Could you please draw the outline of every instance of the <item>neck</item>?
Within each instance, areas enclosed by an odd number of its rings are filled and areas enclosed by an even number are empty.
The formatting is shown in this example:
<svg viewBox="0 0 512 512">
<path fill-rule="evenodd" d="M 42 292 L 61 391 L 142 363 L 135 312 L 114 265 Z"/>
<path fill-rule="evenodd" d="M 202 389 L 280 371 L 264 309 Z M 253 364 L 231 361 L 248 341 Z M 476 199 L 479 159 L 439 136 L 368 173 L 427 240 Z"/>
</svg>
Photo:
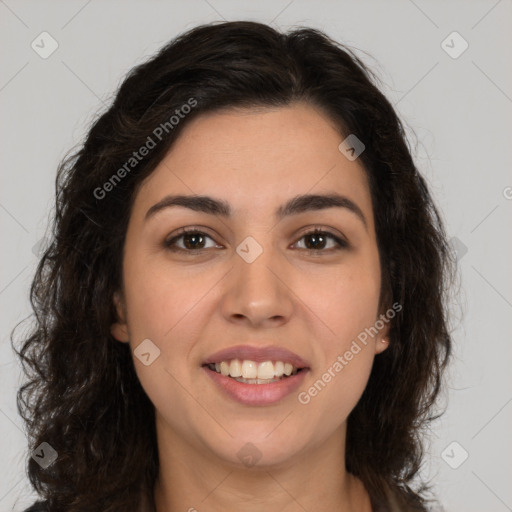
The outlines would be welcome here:
<svg viewBox="0 0 512 512">
<path fill-rule="evenodd" d="M 159 438 L 160 473 L 154 489 L 156 512 L 167 512 L 213 510 L 259 512 L 262 508 L 268 512 L 303 512 L 307 510 L 317 510 L 319 502 L 325 510 L 333 509 L 343 512 L 371 512 L 370 499 L 361 481 L 345 471 L 344 461 L 345 425 L 342 431 L 338 431 L 321 445 L 295 455 L 282 464 L 245 467 L 220 459 L 205 449 L 201 450 L 166 434 L 165 439 Z"/>
</svg>

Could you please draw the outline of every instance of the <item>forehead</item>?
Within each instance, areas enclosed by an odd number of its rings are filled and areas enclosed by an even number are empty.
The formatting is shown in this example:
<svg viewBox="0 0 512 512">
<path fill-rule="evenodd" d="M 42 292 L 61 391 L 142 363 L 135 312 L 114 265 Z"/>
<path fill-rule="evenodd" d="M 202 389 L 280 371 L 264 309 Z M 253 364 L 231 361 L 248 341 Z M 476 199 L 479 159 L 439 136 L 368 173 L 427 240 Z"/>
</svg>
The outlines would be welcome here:
<svg viewBox="0 0 512 512">
<path fill-rule="evenodd" d="M 242 218 L 246 215 L 267 216 L 291 197 L 301 194 L 327 193 L 334 192 L 349 197 L 372 219 L 371 199 L 365 170 L 358 160 L 350 161 L 339 151 L 338 146 L 345 137 L 327 116 L 311 105 L 301 103 L 279 108 L 233 109 L 202 114 L 188 123 L 168 153 L 141 187 L 134 206 L 147 209 L 168 194 L 193 194 L 208 195 L 224 199 L 230 203 L 234 216 Z"/>
</svg>

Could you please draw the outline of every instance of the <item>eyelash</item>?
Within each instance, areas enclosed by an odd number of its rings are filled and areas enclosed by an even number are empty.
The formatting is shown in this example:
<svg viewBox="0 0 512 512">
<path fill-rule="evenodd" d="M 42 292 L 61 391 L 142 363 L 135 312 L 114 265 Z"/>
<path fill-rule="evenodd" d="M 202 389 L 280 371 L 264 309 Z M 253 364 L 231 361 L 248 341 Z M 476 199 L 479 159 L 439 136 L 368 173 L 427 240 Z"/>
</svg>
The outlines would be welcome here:
<svg viewBox="0 0 512 512">
<path fill-rule="evenodd" d="M 195 249 L 184 249 L 174 246 L 174 243 L 179 239 L 188 234 L 196 234 L 205 236 L 213 240 L 208 234 L 194 228 L 181 228 L 176 236 L 164 241 L 164 247 L 170 251 L 175 252 L 180 252 L 192 254 L 193 253 L 200 253 L 206 251 L 211 248 Z M 314 229 L 302 234 L 298 241 L 307 236 L 322 234 L 338 243 L 338 247 L 329 249 L 299 249 L 314 253 L 318 253 L 336 251 L 349 248 L 349 243 L 328 231 L 315 227 Z"/>
</svg>

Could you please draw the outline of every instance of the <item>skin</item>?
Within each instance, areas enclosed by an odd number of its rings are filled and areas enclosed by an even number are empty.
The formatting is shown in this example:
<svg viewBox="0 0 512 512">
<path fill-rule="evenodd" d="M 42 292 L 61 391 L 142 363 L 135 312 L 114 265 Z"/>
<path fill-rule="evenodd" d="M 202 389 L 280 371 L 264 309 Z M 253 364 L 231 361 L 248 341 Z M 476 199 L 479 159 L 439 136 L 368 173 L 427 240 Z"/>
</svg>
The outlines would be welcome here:
<svg viewBox="0 0 512 512">
<path fill-rule="evenodd" d="M 288 512 L 327 510 L 371 512 L 370 500 L 362 482 L 344 470 L 346 420 L 365 389 L 375 356 L 387 347 L 387 328 L 382 329 L 306 406 L 298 402 L 297 393 L 308 389 L 348 349 L 356 336 L 378 320 L 381 274 L 370 192 L 365 172 L 358 160 L 350 161 L 337 149 L 344 137 L 324 114 L 308 104 L 298 103 L 284 108 L 241 110 L 230 109 L 201 116 L 191 121 L 163 160 L 138 191 L 127 230 L 123 268 L 124 284 L 114 298 L 120 319 L 111 327 L 114 337 L 134 349 L 147 337 L 160 349 L 160 356 L 147 366 L 134 356 L 135 368 L 140 382 L 154 405 L 161 471 L 155 489 L 157 511 L 211 510 Z M 235 402 L 216 387 L 200 365 L 213 352 L 239 344 L 284 346 L 309 362 L 311 368 L 300 390 L 269 406 L 249 406 Z M 357 204 L 365 216 L 367 225 L 345 207 L 306 212 L 276 221 L 273 211 L 297 194 L 334 192 L 344 195 Z M 235 212 L 231 220 L 179 207 L 166 208 L 145 222 L 146 210 L 169 194 L 207 195 L 227 201 Z M 314 255 L 303 233 L 317 226 L 347 240 L 350 248 L 341 248 L 329 237 Z M 182 237 L 174 244 L 190 254 L 169 251 L 164 244 L 182 227 L 194 227 L 208 235 L 199 242 Z M 239 256 L 235 249 L 249 235 L 263 248 L 263 253 L 250 265 Z M 256 446 L 262 458 L 253 467 L 246 467 L 236 454 L 248 441 Z M 193 247 L 205 248 L 201 253 L 193 255 Z"/>
</svg>

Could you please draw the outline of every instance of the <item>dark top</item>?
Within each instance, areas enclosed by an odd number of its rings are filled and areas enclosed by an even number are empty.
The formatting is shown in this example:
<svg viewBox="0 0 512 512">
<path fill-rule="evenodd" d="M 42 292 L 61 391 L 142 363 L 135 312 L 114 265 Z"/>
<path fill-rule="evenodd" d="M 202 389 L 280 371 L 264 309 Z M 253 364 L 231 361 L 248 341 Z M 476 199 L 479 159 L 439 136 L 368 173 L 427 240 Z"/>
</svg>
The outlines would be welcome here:
<svg viewBox="0 0 512 512">
<path fill-rule="evenodd" d="M 388 490 L 387 494 L 388 496 L 388 503 L 385 504 L 381 503 L 377 503 L 371 498 L 372 512 L 406 512 L 406 509 L 400 506 L 398 503 L 397 497 L 393 493 Z M 49 512 L 48 508 L 47 501 L 38 501 L 29 508 L 23 512 Z"/>
<path fill-rule="evenodd" d="M 48 512 L 47 503 L 46 501 L 39 501 L 35 503 L 30 507 L 23 512 Z M 392 504 L 390 508 L 380 505 L 374 504 L 372 501 L 373 512 L 400 512 L 400 509 L 394 507 Z"/>
<path fill-rule="evenodd" d="M 48 511 L 47 506 L 47 502 L 39 501 L 35 503 L 30 507 L 23 512 L 46 512 Z"/>
</svg>

